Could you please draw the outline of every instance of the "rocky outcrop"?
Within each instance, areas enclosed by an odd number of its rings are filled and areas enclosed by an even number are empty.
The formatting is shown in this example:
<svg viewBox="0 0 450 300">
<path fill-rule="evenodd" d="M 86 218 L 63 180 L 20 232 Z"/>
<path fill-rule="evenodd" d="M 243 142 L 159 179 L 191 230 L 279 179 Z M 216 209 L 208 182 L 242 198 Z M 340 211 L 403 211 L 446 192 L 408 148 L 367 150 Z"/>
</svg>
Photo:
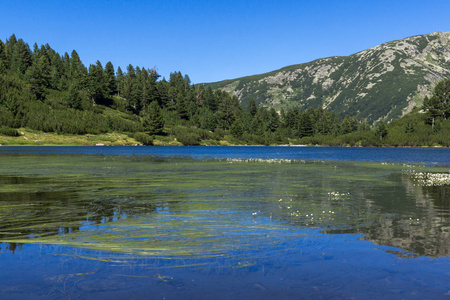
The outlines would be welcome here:
<svg viewBox="0 0 450 300">
<path fill-rule="evenodd" d="M 437 32 L 426 35 L 420 35 L 386 43 L 346 57 L 330 57 L 303 64 L 290 66 L 268 73 L 208 84 L 214 89 L 219 88 L 235 94 L 245 106 L 252 97 L 259 106 L 274 107 L 278 110 L 285 108 L 296 106 L 303 108 L 320 106 L 335 111 L 341 115 L 348 114 L 363 118 L 373 123 L 381 119 L 390 120 L 401 116 L 409 112 L 413 107 L 422 105 L 424 96 L 431 94 L 433 86 L 439 81 L 450 76 L 450 33 Z"/>
</svg>

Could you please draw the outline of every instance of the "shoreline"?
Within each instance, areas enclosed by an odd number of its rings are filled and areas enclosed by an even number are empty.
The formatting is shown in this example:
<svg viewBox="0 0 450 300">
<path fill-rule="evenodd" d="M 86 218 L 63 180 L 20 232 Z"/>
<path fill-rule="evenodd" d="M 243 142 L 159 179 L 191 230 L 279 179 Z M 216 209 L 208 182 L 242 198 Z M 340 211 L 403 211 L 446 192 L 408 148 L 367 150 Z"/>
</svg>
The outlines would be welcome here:
<svg viewBox="0 0 450 300">
<path fill-rule="evenodd" d="M 16 144 L 5 144 L 7 145 L 0 144 L 0 147 L 296 147 L 300 148 L 305 147 L 326 147 L 333 148 L 331 147 L 342 148 L 450 148 L 450 147 L 436 145 L 434 146 L 404 146 L 386 145 L 370 146 L 366 146 L 336 145 L 247 145 L 249 144 L 243 145 L 236 144 L 216 145 L 205 144 L 203 145 L 190 145 L 168 144 L 153 145 L 133 144 L 102 144 L 100 143 L 92 145 L 80 144 L 28 144 L 18 143 Z"/>
<path fill-rule="evenodd" d="M 6 147 L 10 146 L 21 147 L 19 146 L 27 147 L 31 146 L 48 147 L 60 146 L 65 147 L 71 146 L 90 147 L 130 146 L 144 146 L 142 143 L 125 133 L 112 132 L 100 134 L 81 135 L 67 134 L 60 134 L 52 132 L 42 132 L 25 128 L 18 128 L 19 136 L 10 136 L 0 135 L 0 147 Z M 450 148 L 449 146 L 437 145 L 417 145 L 413 146 L 405 145 L 367 145 L 363 146 L 358 142 L 353 145 L 349 144 L 332 145 L 328 144 L 273 144 L 272 145 L 235 143 L 238 141 L 231 139 L 230 140 L 225 139 L 221 140 L 202 140 L 198 146 L 211 147 L 217 146 L 262 147 L 339 147 L 362 148 L 377 148 L 381 147 L 404 148 Z M 185 146 L 176 139 L 171 136 L 153 136 L 153 145 L 148 146 Z"/>
</svg>

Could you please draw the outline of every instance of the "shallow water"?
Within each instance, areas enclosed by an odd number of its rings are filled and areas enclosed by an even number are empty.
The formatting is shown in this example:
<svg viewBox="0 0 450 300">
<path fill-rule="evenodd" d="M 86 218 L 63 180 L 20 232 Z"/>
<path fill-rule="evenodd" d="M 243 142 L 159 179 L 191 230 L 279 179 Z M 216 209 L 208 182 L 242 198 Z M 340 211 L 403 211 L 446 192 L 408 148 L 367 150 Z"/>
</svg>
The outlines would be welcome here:
<svg viewBox="0 0 450 300">
<path fill-rule="evenodd" d="M 46 147 L 0 148 L 0 263 L 3 267 L 0 276 L 0 296 L 10 299 L 39 298 L 71 299 L 102 298 L 175 299 L 184 298 L 203 299 L 284 298 L 341 298 L 436 299 L 449 297 L 450 259 L 450 196 L 449 149 L 380 149 L 277 147 Z"/>
</svg>

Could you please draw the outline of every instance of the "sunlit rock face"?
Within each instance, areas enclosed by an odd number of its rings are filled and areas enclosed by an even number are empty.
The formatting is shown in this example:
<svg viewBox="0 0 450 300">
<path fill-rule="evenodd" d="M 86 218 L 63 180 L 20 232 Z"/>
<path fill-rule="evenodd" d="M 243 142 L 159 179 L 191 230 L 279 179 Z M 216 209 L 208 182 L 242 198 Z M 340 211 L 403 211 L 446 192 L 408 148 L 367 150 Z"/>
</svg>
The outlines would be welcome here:
<svg viewBox="0 0 450 300">
<path fill-rule="evenodd" d="M 214 89 L 219 88 L 235 94 L 245 106 L 253 97 L 258 105 L 266 107 L 274 107 L 278 110 L 294 107 L 322 107 L 335 111 L 340 114 L 350 114 L 361 118 L 365 118 L 372 123 L 381 119 L 390 120 L 401 116 L 409 112 L 416 106 L 421 106 L 424 97 L 431 94 L 432 89 L 437 82 L 450 76 L 450 33 L 436 32 L 426 35 L 420 35 L 386 43 L 346 57 L 330 57 L 303 64 L 290 66 L 268 73 L 208 84 Z"/>
</svg>

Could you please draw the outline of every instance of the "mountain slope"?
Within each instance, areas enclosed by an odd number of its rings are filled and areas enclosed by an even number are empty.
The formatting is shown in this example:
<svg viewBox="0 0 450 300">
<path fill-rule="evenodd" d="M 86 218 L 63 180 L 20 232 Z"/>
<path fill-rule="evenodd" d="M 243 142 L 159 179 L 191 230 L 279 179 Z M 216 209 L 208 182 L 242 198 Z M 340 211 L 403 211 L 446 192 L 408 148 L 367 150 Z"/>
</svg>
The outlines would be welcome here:
<svg viewBox="0 0 450 300">
<path fill-rule="evenodd" d="M 360 118 L 365 118 L 372 123 L 381 119 L 390 120 L 401 116 L 410 111 L 414 107 L 422 104 L 424 96 L 430 95 L 433 87 L 440 80 L 450 77 L 450 33 L 437 32 L 426 35 L 420 35 L 390 42 L 344 57 L 332 57 L 320 59 L 308 63 L 289 66 L 269 73 L 206 84 L 214 89 L 221 89 L 234 93 L 245 106 L 253 97 L 259 106 L 274 107 L 278 110 L 296 106 L 304 108 L 322 106 L 341 115 L 347 114 L 354 115 Z"/>
</svg>

